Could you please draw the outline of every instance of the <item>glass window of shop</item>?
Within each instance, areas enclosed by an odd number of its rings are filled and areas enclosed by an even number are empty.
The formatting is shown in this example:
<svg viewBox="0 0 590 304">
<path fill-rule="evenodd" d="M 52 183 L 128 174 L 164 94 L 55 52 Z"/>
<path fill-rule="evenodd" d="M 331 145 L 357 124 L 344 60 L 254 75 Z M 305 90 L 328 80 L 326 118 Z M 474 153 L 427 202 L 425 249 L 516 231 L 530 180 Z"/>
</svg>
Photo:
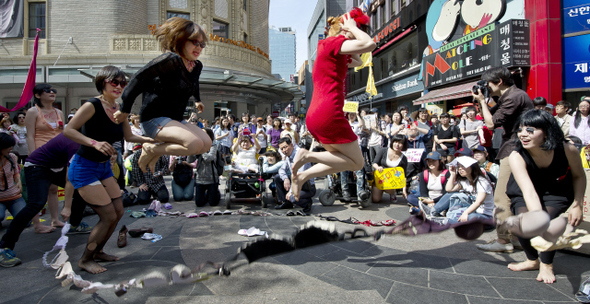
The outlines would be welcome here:
<svg viewBox="0 0 590 304">
<path fill-rule="evenodd" d="M 28 18 L 29 16 L 28 27 L 28 33 L 31 38 L 35 37 L 37 33 L 36 30 L 38 27 L 41 31 L 39 33 L 39 38 L 46 38 L 46 2 L 30 2 L 29 5 Z"/>
<path fill-rule="evenodd" d="M 188 13 L 177 12 L 171 11 L 167 11 L 167 19 L 174 17 L 178 17 L 183 18 L 189 20 L 190 20 L 190 14 Z"/>
<path fill-rule="evenodd" d="M 386 12 L 385 5 L 381 5 L 378 10 L 379 12 L 379 28 L 381 28 L 385 23 L 387 19 L 386 16 Z"/>
<path fill-rule="evenodd" d="M 228 38 L 229 29 L 229 25 L 226 23 L 220 21 L 214 20 L 213 19 L 212 25 L 213 31 L 213 35 L 217 35 L 219 37 Z"/>
<path fill-rule="evenodd" d="M 375 80 L 377 81 L 412 67 L 420 64 L 420 53 L 418 49 L 418 32 L 412 32 L 409 36 L 404 38 L 376 56 L 378 60 L 374 60 L 374 65 Z"/>
<path fill-rule="evenodd" d="M 395 16 L 399 13 L 400 9 L 399 10 L 400 0 L 390 0 L 390 16 Z"/>
</svg>

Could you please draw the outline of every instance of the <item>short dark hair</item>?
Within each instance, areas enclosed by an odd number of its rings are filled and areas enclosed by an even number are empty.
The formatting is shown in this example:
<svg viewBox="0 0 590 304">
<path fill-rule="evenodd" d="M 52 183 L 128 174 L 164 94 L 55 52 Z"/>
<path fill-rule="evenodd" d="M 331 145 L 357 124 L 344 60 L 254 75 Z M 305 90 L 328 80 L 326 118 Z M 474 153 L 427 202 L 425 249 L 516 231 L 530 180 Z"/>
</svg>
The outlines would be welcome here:
<svg viewBox="0 0 590 304">
<path fill-rule="evenodd" d="M 534 106 L 547 106 L 547 101 L 544 97 L 538 96 L 540 97 L 535 97 L 532 101 Z"/>
<path fill-rule="evenodd" d="M 405 135 L 397 134 L 393 136 L 392 136 L 390 140 L 390 148 L 392 148 L 394 142 L 401 142 L 402 144 L 402 151 L 406 151 L 408 148 L 408 143 L 407 139 Z"/>
<path fill-rule="evenodd" d="M 234 114 L 228 114 L 227 117 L 229 120 L 233 120 L 235 123 L 236 118 Z"/>
<path fill-rule="evenodd" d="M 470 111 L 475 111 L 477 114 L 477 109 L 473 106 L 468 106 L 466 109 L 465 113 L 468 113 Z"/>
<path fill-rule="evenodd" d="M 541 109 L 531 109 L 524 112 L 518 119 L 514 127 L 514 134 L 518 133 L 518 129 L 524 127 L 528 126 L 543 130 L 546 138 L 544 143 L 540 146 L 544 150 L 555 150 L 555 149 L 563 146 L 564 139 L 564 134 L 554 117 L 546 111 Z M 515 139 L 516 147 L 516 151 L 520 153 L 525 149 L 518 138 Z"/>
<path fill-rule="evenodd" d="M 278 162 L 280 159 L 281 161 L 281 156 L 278 152 L 273 150 L 269 150 L 264 153 L 264 156 L 268 157 L 271 156 L 276 158 Z"/>
<path fill-rule="evenodd" d="M 571 109 L 571 103 L 568 103 L 570 102 L 563 100 L 561 100 L 556 103 L 556 106 L 562 105 L 567 109 Z"/>
<path fill-rule="evenodd" d="M 449 114 L 446 112 L 442 113 L 439 117 L 441 120 L 444 116 L 444 118 L 450 118 L 450 114 Z"/>
<path fill-rule="evenodd" d="M 7 133 L 0 132 L 0 150 L 15 146 L 16 142 L 16 141 L 13 136 L 12 136 Z"/>
<path fill-rule="evenodd" d="M 50 84 L 44 83 L 40 83 L 42 84 L 37 84 L 33 89 L 34 105 L 36 105 L 42 108 L 43 106 L 39 98 L 38 98 L 34 95 L 42 95 L 44 92 L 44 90 L 48 90 L 52 88 L 53 88 Z"/>
<path fill-rule="evenodd" d="M 23 111 L 17 111 L 13 117 L 12 119 L 14 122 L 14 123 L 18 124 L 18 116 L 22 114 L 23 116 L 24 114 L 26 118 L 26 113 Z"/>
<path fill-rule="evenodd" d="M 107 65 L 100 69 L 95 78 L 95 86 L 98 92 L 102 94 L 104 89 L 105 81 L 109 81 L 115 79 L 122 80 L 126 80 L 126 77 L 123 71 L 117 67 L 111 65 Z"/>
<path fill-rule="evenodd" d="M 503 67 L 497 67 L 487 70 L 481 77 L 481 79 L 496 84 L 500 83 L 501 80 L 505 86 L 510 86 L 514 85 L 514 81 L 513 81 L 511 73 L 507 68 Z"/>
<path fill-rule="evenodd" d="M 409 112 L 409 107 L 407 105 L 403 104 L 399 106 L 398 105 L 397 112 L 400 112 L 400 114 L 402 110 L 408 110 Z"/>
<path fill-rule="evenodd" d="M 287 145 L 291 145 L 292 143 L 292 141 L 290 137 L 281 137 L 278 142 L 279 146 L 282 143 L 286 143 Z"/>
<path fill-rule="evenodd" d="M 247 116 L 248 118 L 250 116 L 248 112 L 243 112 L 241 115 L 241 117 Z"/>
</svg>

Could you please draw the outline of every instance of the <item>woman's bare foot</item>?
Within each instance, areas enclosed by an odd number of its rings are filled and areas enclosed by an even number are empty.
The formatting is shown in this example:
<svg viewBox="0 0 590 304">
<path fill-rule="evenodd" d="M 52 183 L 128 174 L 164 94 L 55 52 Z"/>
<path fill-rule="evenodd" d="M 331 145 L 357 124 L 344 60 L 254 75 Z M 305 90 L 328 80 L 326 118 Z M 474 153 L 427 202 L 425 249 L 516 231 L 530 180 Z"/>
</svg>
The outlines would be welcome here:
<svg viewBox="0 0 590 304">
<path fill-rule="evenodd" d="M 78 265 L 81 269 L 86 271 L 92 274 L 96 274 L 101 273 L 107 271 L 107 269 L 103 267 L 96 262 L 92 260 L 93 261 L 85 261 L 79 260 Z"/>
<path fill-rule="evenodd" d="M 153 145 L 149 143 L 144 143 L 142 147 L 142 151 L 140 156 L 138 160 L 138 165 L 142 171 L 142 172 L 146 173 L 147 171 L 148 166 L 154 157 L 153 152 Z"/>
<path fill-rule="evenodd" d="M 513 271 L 519 271 L 538 270 L 539 268 L 539 260 L 526 260 L 526 261 L 518 263 L 510 263 L 508 266 L 509 269 Z"/>
<path fill-rule="evenodd" d="M 309 152 L 308 150 L 300 148 L 297 154 L 294 159 L 293 164 L 291 169 L 292 175 L 296 176 L 299 169 L 300 168 L 306 163 L 306 159 Z"/>
<path fill-rule="evenodd" d="M 62 222 L 58 220 L 52 220 L 51 225 L 52 227 L 56 228 L 60 228 L 64 227 L 65 223 Z"/>
<path fill-rule="evenodd" d="M 295 201 L 299 201 L 301 183 L 299 175 L 292 175 L 291 178 L 291 186 L 290 191 Z"/>
<path fill-rule="evenodd" d="M 43 224 L 38 224 L 40 225 L 35 225 L 34 228 L 35 233 L 40 234 L 44 234 L 53 232 L 55 229 L 54 227 L 42 225 Z"/>
<path fill-rule="evenodd" d="M 107 254 L 107 253 L 104 252 L 94 253 L 94 260 L 97 261 L 110 262 L 114 261 L 118 261 L 120 258 L 116 256 Z"/>
<path fill-rule="evenodd" d="M 539 273 L 537 277 L 537 281 L 546 283 L 547 284 L 551 284 L 555 282 L 556 280 L 553 270 L 553 265 L 551 264 L 540 263 Z"/>
<path fill-rule="evenodd" d="M 159 159 L 159 157 L 158 156 L 154 156 L 150 161 L 148 164 L 148 167 L 151 172 L 155 177 L 156 175 L 155 167 Z"/>
</svg>

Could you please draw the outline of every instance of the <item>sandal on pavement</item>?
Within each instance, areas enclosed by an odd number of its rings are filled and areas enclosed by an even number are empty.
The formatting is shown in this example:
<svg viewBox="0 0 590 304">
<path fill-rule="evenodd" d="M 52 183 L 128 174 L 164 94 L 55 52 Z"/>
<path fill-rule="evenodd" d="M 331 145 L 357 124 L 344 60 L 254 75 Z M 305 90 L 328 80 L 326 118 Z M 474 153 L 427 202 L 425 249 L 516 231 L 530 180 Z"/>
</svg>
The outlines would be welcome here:
<svg viewBox="0 0 590 304">
<path fill-rule="evenodd" d="M 149 227 L 142 227 L 138 229 L 130 229 L 128 232 L 131 237 L 140 237 L 144 235 L 142 234 L 149 233 L 153 233 L 153 228 Z"/>
<path fill-rule="evenodd" d="M 117 243 L 118 248 L 122 248 L 126 246 L 127 244 L 127 240 L 126 236 L 128 231 L 127 227 L 124 224 L 119 232 Z"/>
</svg>

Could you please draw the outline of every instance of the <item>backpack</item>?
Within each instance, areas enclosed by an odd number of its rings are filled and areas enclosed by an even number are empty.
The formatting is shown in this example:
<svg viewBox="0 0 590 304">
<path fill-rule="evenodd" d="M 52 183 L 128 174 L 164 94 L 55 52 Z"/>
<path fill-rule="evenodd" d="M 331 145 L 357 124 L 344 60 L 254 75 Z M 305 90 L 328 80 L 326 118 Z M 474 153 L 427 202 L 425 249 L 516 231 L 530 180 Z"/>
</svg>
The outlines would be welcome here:
<svg viewBox="0 0 590 304">
<path fill-rule="evenodd" d="M 449 170 L 447 169 L 446 169 L 441 172 L 441 184 L 445 185 L 444 184 L 446 180 L 446 174 L 447 174 Z M 423 174 L 425 183 L 428 184 L 429 171 L 428 170 L 424 170 Z"/>
</svg>

